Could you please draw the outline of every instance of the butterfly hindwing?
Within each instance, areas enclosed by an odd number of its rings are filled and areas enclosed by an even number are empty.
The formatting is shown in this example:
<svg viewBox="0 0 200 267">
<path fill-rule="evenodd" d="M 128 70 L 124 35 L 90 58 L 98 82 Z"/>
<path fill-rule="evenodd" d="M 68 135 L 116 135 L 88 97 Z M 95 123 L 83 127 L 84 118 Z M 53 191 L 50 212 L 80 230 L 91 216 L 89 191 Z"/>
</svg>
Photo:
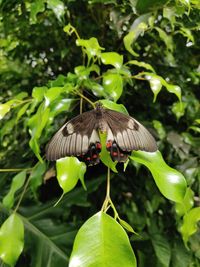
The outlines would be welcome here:
<svg viewBox="0 0 200 267">
<path fill-rule="evenodd" d="M 109 127 L 109 131 L 113 134 L 110 134 L 111 137 L 110 141 L 115 142 L 118 146 L 120 150 L 120 151 L 127 152 L 134 150 L 141 150 L 149 152 L 153 152 L 157 150 L 157 146 L 155 140 L 146 128 L 136 120 L 129 116 L 115 111 L 106 109 L 104 115 L 105 113 L 104 118 L 105 118 Z M 108 134 L 107 142 L 108 142 L 110 138 Z"/>
<path fill-rule="evenodd" d="M 53 137 L 49 143 L 46 150 L 46 158 L 49 160 L 56 160 L 63 157 L 68 156 L 73 156 L 71 155 L 83 157 L 87 159 L 86 161 L 92 161 L 94 165 L 97 163 L 99 157 L 100 141 L 98 133 L 96 129 L 96 125 L 95 114 L 93 110 L 79 115 L 63 125 Z M 87 155 L 89 156 L 84 156 Z"/>
</svg>

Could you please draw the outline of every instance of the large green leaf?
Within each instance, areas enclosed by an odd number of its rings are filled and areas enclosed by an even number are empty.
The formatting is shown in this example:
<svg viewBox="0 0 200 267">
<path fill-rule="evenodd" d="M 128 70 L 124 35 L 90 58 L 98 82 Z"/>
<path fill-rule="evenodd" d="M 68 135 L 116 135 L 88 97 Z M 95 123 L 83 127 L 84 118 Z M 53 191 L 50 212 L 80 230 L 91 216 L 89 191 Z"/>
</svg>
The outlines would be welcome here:
<svg viewBox="0 0 200 267">
<path fill-rule="evenodd" d="M 100 267 L 104 266 L 111 267 L 115 266 L 116 267 L 126 266 L 127 267 L 136 267 L 136 259 L 134 253 L 132 249 L 127 235 L 123 228 L 111 217 L 103 212 L 99 212 L 86 221 L 79 231 L 75 239 L 72 254 L 70 258 L 69 267 L 92 267 L 90 266 Z"/>
<path fill-rule="evenodd" d="M 0 229 L 0 257 L 3 261 L 11 266 L 15 266 L 14 265 L 21 253 L 23 249 L 24 243 L 24 227 L 22 221 L 20 217 L 14 213 L 13 213 L 3 224 Z"/>
<path fill-rule="evenodd" d="M 122 76 L 120 74 L 116 73 L 112 73 L 106 72 L 103 76 L 103 86 L 109 98 L 113 99 L 116 102 L 120 97 L 123 91 L 123 83 Z"/>
<path fill-rule="evenodd" d="M 58 160 L 56 162 L 57 177 L 59 184 L 63 190 L 64 193 L 66 193 L 73 189 L 76 185 L 79 179 L 81 180 L 82 184 L 84 187 L 85 189 L 84 179 L 84 175 L 86 171 L 86 167 L 85 163 L 81 162 L 75 157 L 66 157 Z"/>
<path fill-rule="evenodd" d="M 141 151 L 134 151 L 133 153 L 132 151 L 131 159 L 136 161 L 136 162 L 144 164 L 151 172 L 156 183 L 161 193 L 167 198 L 176 202 L 182 202 L 184 198 L 186 191 L 186 181 L 184 177 L 181 173 L 174 169 L 168 166 L 163 159 L 162 154 L 158 151 L 152 153 Z"/>
</svg>

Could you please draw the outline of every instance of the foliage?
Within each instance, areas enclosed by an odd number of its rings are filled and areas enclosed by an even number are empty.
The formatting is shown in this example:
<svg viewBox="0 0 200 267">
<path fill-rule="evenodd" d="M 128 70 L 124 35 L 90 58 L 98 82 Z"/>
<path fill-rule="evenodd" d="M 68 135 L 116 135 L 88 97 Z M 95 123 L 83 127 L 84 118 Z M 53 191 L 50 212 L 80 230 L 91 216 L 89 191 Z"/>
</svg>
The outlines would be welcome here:
<svg viewBox="0 0 200 267">
<path fill-rule="evenodd" d="M 167 1 L 163 0 L 149 1 L 83 0 L 79 1 L 65 0 L 9 1 L 1 1 L 1 19 L 0 30 L 1 34 L 0 99 L 0 139 L 1 177 L 0 181 L 1 201 L 0 257 L 4 264 L 19 266 L 67 266 L 72 251 L 71 261 L 78 255 L 90 257 L 89 251 L 95 240 L 99 248 L 106 250 L 105 258 L 100 257 L 96 260 L 105 261 L 108 255 L 113 267 L 113 255 L 126 259 L 126 265 L 136 266 L 135 255 L 137 260 L 137 266 L 198 267 L 200 263 L 198 223 L 200 219 L 199 213 L 200 173 L 199 161 L 200 147 L 199 62 L 199 2 L 194 0 Z M 81 109 L 88 110 L 98 99 L 107 107 L 132 115 L 151 129 L 157 140 L 160 152 L 150 155 L 143 152 L 133 152 L 128 165 L 122 166 L 112 162 L 104 147 L 101 155 L 103 163 L 94 167 L 85 168 L 85 164 L 79 162 L 74 158 L 61 159 L 56 163 L 58 183 L 55 177 L 55 164 L 45 161 L 45 147 L 54 132 L 68 119 L 78 114 Z M 111 167 L 111 196 L 107 194 L 104 201 L 106 166 Z M 117 241 L 123 240 L 125 250 L 118 253 Z M 100 228 L 108 241 L 114 242 L 111 249 L 99 233 Z M 62 193 L 61 187 L 66 194 L 54 208 L 54 205 Z M 123 228 L 131 233 L 129 242 Z M 71 179 L 61 179 L 70 171 Z M 89 266 L 95 258 L 91 258 L 85 266 Z M 185 178 L 188 188 L 185 195 Z M 130 242 L 134 250 L 135 256 L 130 248 Z M 91 235 L 87 243 L 87 232 Z M 146 170 L 143 165 L 147 166 L 151 173 Z M 178 179 L 171 179 L 171 174 Z M 158 188 L 152 179 L 151 172 Z M 104 212 L 97 213 L 102 208 Z"/>
</svg>

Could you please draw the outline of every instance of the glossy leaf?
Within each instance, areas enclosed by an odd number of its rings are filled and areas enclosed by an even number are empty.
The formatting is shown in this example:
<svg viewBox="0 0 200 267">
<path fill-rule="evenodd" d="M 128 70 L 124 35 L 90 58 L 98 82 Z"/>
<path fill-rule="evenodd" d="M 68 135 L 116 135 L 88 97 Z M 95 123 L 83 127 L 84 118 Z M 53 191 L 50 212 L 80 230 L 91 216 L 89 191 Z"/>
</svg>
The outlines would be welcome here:
<svg viewBox="0 0 200 267">
<path fill-rule="evenodd" d="M 80 229 L 75 239 L 72 254 L 70 258 L 69 267 L 88 267 L 92 266 L 99 267 L 105 266 L 110 267 L 119 267 L 123 266 L 130 267 L 136 267 L 136 259 L 131 247 L 128 237 L 126 233 L 122 227 L 111 217 L 103 212 L 99 212 L 87 220 L 84 224 Z"/>
<path fill-rule="evenodd" d="M 200 220 L 200 207 L 196 207 L 196 208 L 191 209 L 188 213 L 184 215 L 183 219 L 183 223 L 181 227 L 180 226 L 180 231 L 182 235 L 183 239 L 186 245 L 188 241 L 190 236 L 194 234 L 197 230 L 198 229 L 198 225 L 197 225 Z"/>
<path fill-rule="evenodd" d="M 10 110 L 10 105 L 6 104 L 0 104 L 0 121 Z"/>
<path fill-rule="evenodd" d="M 130 156 L 131 159 L 136 161 L 136 162 L 144 164 L 151 172 L 155 181 L 157 186 L 162 194 L 167 198 L 176 202 L 182 202 L 184 198 L 186 191 L 186 181 L 184 177 L 181 173 L 174 169 L 168 166 L 163 159 L 161 153 L 158 151 L 152 153 L 141 151 L 133 151 L 131 157 Z"/>
<path fill-rule="evenodd" d="M 34 87 L 32 91 L 32 96 L 37 102 L 41 102 L 43 100 L 45 92 L 47 91 L 47 87 L 43 86 L 45 87 Z"/>
<path fill-rule="evenodd" d="M 107 95 L 111 98 L 116 102 L 120 97 L 123 91 L 123 81 L 121 75 L 120 75 L 116 73 L 105 73 L 103 76 L 103 86 Z"/>
<path fill-rule="evenodd" d="M 58 98 L 64 90 L 63 91 L 63 87 L 53 87 L 49 89 L 44 93 L 45 103 L 45 107 L 48 107 L 50 104 L 52 102 Z"/>
<path fill-rule="evenodd" d="M 184 215 L 185 214 L 193 207 L 194 203 L 194 192 L 190 189 L 192 188 L 187 188 L 187 190 L 183 200 L 181 203 L 176 203 L 175 207 L 176 213 L 180 216 Z"/>
<path fill-rule="evenodd" d="M 28 108 L 31 103 L 30 102 L 25 104 L 19 109 L 19 110 L 17 114 L 16 122 L 15 123 L 17 124 L 20 118 L 24 115 Z"/>
<path fill-rule="evenodd" d="M 37 14 L 44 11 L 45 9 L 45 1 L 37 0 L 35 2 L 31 3 L 30 10 L 30 19 L 31 23 L 36 23 L 37 21 Z"/>
<path fill-rule="evenodd" d="M 7 264 L 11 266 L 14 266 L 23 249 L 24 245 L 24 227 L 22 221 L 20 217 L 14 213 L 9 217 L 7 219 L 3 224 L 0 229 L 0 258 Z"/>
<path fill-rule="evenodd" d="M 154 120 L 153 121 L 153 125 L 155 129 L 156 129 L 160 139 L 164 139 L 166 137 L 166 133 L 164 127 L 160 121 Z"/>
<path fill-rule="evenodd" d="M 172 36 L 166 33 L 163 29 L 156 27 L 155 28 L 158 32 L 160 37 L 165 44 L 168 50 L 173 51 L 173 41 Z"/>
<path fill-rule="evenodd" d="M 12 180 L 11 187 L 8 193 L 3 199 L 3 205 L 9 209 L 11 209 L 13 207 L 14 203 L 14 196 L 17 190 L 19 190 L 24 184 L 26 177 L 26 171 L 23 171 L 14 176 Z"/>
<path fill-rule="evenodd" d="M 66 193 L 72 190 L 76 185 L 79 179 L 80 179 L 81 182 L 84 188 L 86 189 L 84 182 L 84 175 L 86 171 L 86 167 L 85 163 L 81 162 L 75 157 L 66 157 L 58 160 L 56 162 L 57 178 L 60 186 L 63 190 L 63 193 Z"/>
<path fill-rule="evenodd" d="M 128 112 L 123 104 L 118 104 L 112 101 L 104 99 L 105 100 L 101 100 L 98 102 L 101 102 L 105 108 L 111 109 L 117 111 L 128 115 Z"/>
<path fill-rule="evenodd" d="M 115 52 L 104 52 L 106 53 L 101 53 L 101 59 L 103 64 L 107 65 L 111 65 L 115 67 L 116 69 L 120 69 L 122 67 L 123 63 L 123 56 Z"/>
</svg>

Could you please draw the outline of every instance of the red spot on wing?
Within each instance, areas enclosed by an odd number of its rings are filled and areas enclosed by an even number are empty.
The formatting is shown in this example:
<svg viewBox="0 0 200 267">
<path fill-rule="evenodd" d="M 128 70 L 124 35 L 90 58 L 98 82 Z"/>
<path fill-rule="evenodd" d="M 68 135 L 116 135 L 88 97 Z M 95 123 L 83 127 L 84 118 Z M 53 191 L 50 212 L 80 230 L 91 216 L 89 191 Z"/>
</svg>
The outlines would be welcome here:
<svg viewBox="0 0 200 267">
<path fill-rule="evenodd" d="M 118 152 L 112 152 L 112 156 L 116 157 L 117 155 L 118 157 Z"/>
</svg>

